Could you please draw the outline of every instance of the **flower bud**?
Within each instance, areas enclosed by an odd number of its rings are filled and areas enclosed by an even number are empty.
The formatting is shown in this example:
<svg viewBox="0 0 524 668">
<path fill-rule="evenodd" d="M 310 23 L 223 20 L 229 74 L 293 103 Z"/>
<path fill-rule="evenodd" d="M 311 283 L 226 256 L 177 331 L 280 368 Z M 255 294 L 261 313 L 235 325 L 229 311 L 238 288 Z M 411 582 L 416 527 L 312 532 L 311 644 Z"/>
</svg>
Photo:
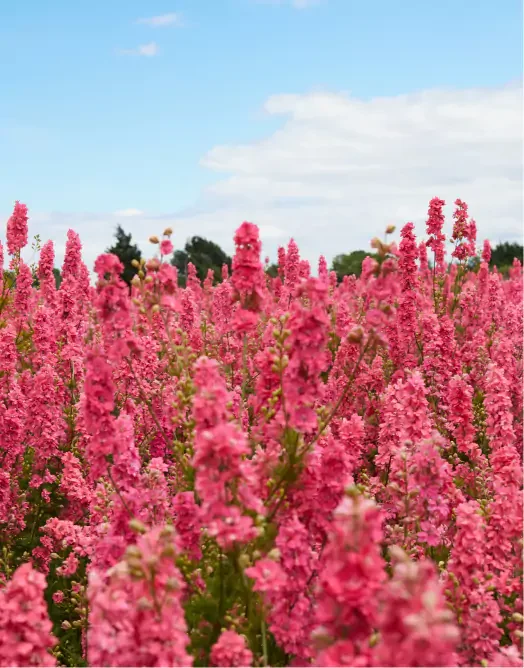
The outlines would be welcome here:
<svg viewBox="0 0 524 668">
<path fill-rule="evenodd" d="M 156 271 L 160 268 L 160 263 L 158 259 L 156 258 L 152 258 L 147 261 L 146 265 L 146 269 L 149 271 Z"/>
<path fill-rule="evenodd" d="M 164 230 L 163 235 L 169 237 L 172 235 L 173 231 L 171 227 L 168 227 Z"/>
<path fill-rule="evenodd" d="M 354 343 L 356 344 L 361 342 L 364 335 L 364 331 L 363 331 L 362 327 L 358 326 L 352 329 L 349 333 L 347 337 L 347 338 L 350 343 Z"/>
<path fill-rule="evenodd" d="M 176 557 L 176 551 L 174 545 L 170 544 L 163 548 L 161 555 L 164 558 L 172 559 L 172 558 Z"/>
<path fill-rule="evenodd" d="M 379 636 L 378 632 L 374 632 L 370 638 L 369 641 L 369 647 L 373 648 L 374 647 L 375 647 L 378 642 L 379 638 Z"/>
<path fill-rule="evenodd" d="M 133 518 L 129 523 L 129 527 L 133 532 L 141 534 L 145 534 L 147 529 L 145 525 L 139 520 L 137 518 Z"/>
<path fill-rule="evenodd" d="M 391 545 L 388 549 L 390 555 L 392 559 L 398 562 L 405 562 L 409 560 L 404 550 L 397 545 Z"/>
<path fill-rule="evenodd" d="M 158 564 L 159 560 L 159 558 L 155 555 L 151 555 L 151 556 L 147 558 L 146 563 L 149 568 L 154 569 L 155 569 Z"/>
<path fill-rule="evenodd" d="M 238 563 L 240 567 L 244 569 L 245 568 L 249 566 L 251 562 L 250 559 L 249 555 L 245 554 L 247 553 L 243 553 L 239 556 L 238 561 Z"/>
<path fill-rule="evenodd" d="M 146 610 L 150 610 L 154 607 L 153 606 L 152 602 L 147 598 L 144 596 L 137 600 L 137 606 L 138 610 L 144 611 Z"/>
<path fill-rule="evenodd" d="M 162 529 L 160 533 L 160 537 L 163 538 L 169 538 L 173 537 L 175 533 L 175 529 L 172 525 L 166 524 Z"/>
<path fill-rule="evenodd" d="M 166 582 L 165 587 L 167 591 L 176 591 L 180 589 L 180 585 L 177 579 L 173 577 L 169 577 Z"/>
<path fill-rule="evenodd" d="M 157 236 L 155 235 L 153 235 L 149 237 L 149 242 L 153 244 L 158 244 L 159 242 L 159 240 Z"/>
<path fill-rule="evenodd" d="M 125 556 L 128 558 L 140 559 L 142 555 L 142 554 L 139 548 L 135 545 L 131 545 L 126 548 Z"/>
<path fill-rule="evenodd" d="M 394 225 L 388 225 L 386 229 L 386 234 L 391 234 L 395 232 L 396 228 L 396 226 Z"/>
</svg>

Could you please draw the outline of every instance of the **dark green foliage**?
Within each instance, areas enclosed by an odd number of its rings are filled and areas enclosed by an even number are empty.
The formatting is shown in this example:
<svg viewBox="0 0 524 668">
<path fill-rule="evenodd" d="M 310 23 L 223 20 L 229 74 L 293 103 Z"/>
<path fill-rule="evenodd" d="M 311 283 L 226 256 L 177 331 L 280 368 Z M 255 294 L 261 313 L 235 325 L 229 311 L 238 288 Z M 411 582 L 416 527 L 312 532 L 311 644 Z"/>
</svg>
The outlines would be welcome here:
<svg viewBox="0 0 524 668">
<path fill-rule="evenodd" d="M 141 260 L 141 252 L 136 244 L 131 244 L 132 234 L 126 234 L 119 224 L 115 233 L 115 237 L 116 241 L 114 245 L 106 251 L 117 256 L 125 267 L 121 277 L 129 286 L 138 269 L 132 265 L 132 260 Z"/>
<path fill-rule="evenodd" d="M 59 289 L 61 284 L 62 280 L 60 269 L 54 267 L 53 272 L 55 278 L 56 288 Z"/>
<path fill-rule="evenodd" d="M 347 254 L 338 254 L 333 260 L 332 265 L 332 269 L 337 275 L 338 281 L 341 282 L 344 276 L 351 275 L 360 276 L 362 269 L 362 263 L 365 258 L 369 256 L 373 256 L 373 254 L 362 250 L 358 250 Z"/>
<path fill-rule="evenodd" d="M 215 281 L 220 282 L 222 279 L 222 267 L 225 263 L 231 270 L 231 259 L 222 249 L 219 245 L 209 240 L 196 236 L 194 236 L 186 242 L 184 250 L 177 250 L 173 255 L 171 262 L 178 270 L 179 282 L 181 285 L 185 285 L 187 278 L 187 267 L 190 262 L 195 266 L 198 278 L 202 280 L 206 278 L 209 268 L 214 272 Z"/>
<path fill-rule="evenodd" d="M 266 274 L 270 276 L 271 278 L 275 278 L 278 277 L 278 265 L 273 263 L 269 265 L 266 269 Z"/>
<path fill-rule="evenodd" d="M 504 271 L 511 267 L 515 258 L 517 258 L 523 264 L 523 247 L 521 244 L 514 242 L 504 242 L 499 244 L 492 249 L 490 264 L 491 267 L 496 266 L 500 271 Z"/>
<path fill-rule="evenodd" d="M 15 273 L 11 270 L 4 270 L 3 273 L 3 281 L 5 285 L 6 289 L 10 289 L 14 287 L 16 283 L 16 277 Z"/>
</svg>

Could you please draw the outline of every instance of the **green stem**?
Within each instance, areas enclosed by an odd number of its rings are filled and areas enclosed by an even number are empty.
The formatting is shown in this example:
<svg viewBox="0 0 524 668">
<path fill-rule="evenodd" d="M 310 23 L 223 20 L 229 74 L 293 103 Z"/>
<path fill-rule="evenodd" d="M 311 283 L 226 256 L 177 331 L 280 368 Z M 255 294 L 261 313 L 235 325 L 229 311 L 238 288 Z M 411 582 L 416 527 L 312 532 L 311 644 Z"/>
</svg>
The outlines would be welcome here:
<svg viewBox="0 0 524 668">
<path fill-rule="evenodd" d="M 262 619 L 261 624 L 262 645 L 263 651 L 263 666 L 268 666 L 268 654 L 267 641 L 266 628 L 266 624 L 264 619 Z"/>
</svg>

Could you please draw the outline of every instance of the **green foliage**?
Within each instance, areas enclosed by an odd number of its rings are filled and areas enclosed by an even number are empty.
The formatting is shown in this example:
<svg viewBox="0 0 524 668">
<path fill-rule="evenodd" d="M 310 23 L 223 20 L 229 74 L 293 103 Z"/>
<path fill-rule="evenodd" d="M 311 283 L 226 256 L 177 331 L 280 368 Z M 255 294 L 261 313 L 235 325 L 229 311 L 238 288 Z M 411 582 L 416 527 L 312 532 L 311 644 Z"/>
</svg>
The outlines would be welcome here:
<svg viewBox="0 0 524 668">
<path fill-rule="evenodd" d="M 141 260 L 141 252 L 136 244 L 131 244 L 132 235 L 124 232 L 123 228 L 119 225 L 115 233 L 116 243 L 106 251 L 117 256 L 125 267 L 121 277 L 129 286 L 138 269 L 131 264 L 133 260 Z"/>
<path fill-rule="evenodd" d="M 57 290 L 59 289 L 62 282 L 61 271 L 56 267 L 52 270 L 55 280 L 55 285 Z M 38 275 L 37 270 L 33 270 L 33 280 L 32 287 L 39 290 L 40 285 L 40 281 Z M 14 278 L 15 283 L 16 285 L 16 278 Z"/>
<path fill-rule="evenodd" d="M 184 250 L 176 250 L 170 263 L 178 269 L 179 283 L 185 285 L 187 278 L 187 267 L 190 262 L 195 266 L 199 279 L 204 280 L 210 268 L 213 272 L 216 283 L 222 281 L 222 267 L 225 263 L 231 270 L 231 259 L 222 249 L 218 244 L 204 238 L 194 236 L 186 242 Z"/>
<path fill-rule="evenodd" d="M 502 242 L 492 249 L 490 264 L 491 267 L 496 266 L 501 272 L 505 273 L 511 266 L 516 257 L 522 265 L 523 261 L 523 247 L 521 244 L 514 242 Z"/>
<path fill-rule="evenodd" d="M 338 254 L 333 260 L 331 269 L 337 274 L 338 281 L 341 282 L 344 276 L 351 275 L 360 276 L 362 269 L 362 262 L 367 257 L 373 257 L 373 254 L 362 250 L 358 250 L 347 254 Z"/>
<path fill-rule="evenodd" d="M 56 288 L 59 289 L 61 284 L 62 280 L 60 269 L 54 267 L 53 272 L 55 278 Z"/>
<path fill-rule="evenodd" d="M 269 265 L 268 266 L 265 271 L 266 271 L 267 276 L 268 274 L 271 278 L 275 278 L 278 277 L 278 265 L 274 263 Z"/>
<path fill-rule="evenodd" d="M 14 271 L 10 270 L 4 270 L 3 273 L 3 279 L 4 285 L 6 290 L 14 288 L 16 284 L 16 275 Z"/>
</svg>

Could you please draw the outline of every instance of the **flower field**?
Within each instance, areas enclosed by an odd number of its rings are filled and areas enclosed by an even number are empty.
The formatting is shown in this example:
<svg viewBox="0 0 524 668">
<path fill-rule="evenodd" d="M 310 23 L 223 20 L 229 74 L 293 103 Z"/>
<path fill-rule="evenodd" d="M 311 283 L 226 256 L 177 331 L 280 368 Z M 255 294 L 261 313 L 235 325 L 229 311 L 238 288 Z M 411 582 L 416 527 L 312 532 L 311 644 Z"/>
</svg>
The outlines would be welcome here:
<svg viewBox="0 0 524 668">
<path fill-rule="evenodd" d="M 120 277 L 123 268 L 116 255 L 102 254 L 95 262 L 96 286 L 92 286 L 77 233 L 69 230 L 60 288 L 55 285 L 53 244 L 45 243 L 33 268 L 20 258 L 29 236 L 27 208 L 18 202 L 7 225 L 5 250 L 0 247 L 5 272 L 0 294 L 0 666 L 522 666 L 522 412 L 522 268 L 516 260 L 507 277 L 489 267 L 490 245 L 485 241 L 478 265 L 476 227 L 463 201 L 456 201 L 450 250 L 447 254 L 442 199 L 429 202 L 426 240 L 416 240 L 412 223 L 372 241 L 374 256 L 364 259 L 361 276 L 347 276 L 339 284 L 322 257 L 313 271 L 293 241 L 279 251 L 277 278 L 265 272 L 257 226 L 243 222 L 236 232 L 232 273 L 224 269 L 222 282 L 200 281 L 190 264 L 186 288 L 178 288 L 177 271 L 167 260 L 173 249 L 171 229 L 151 239 L 156 256 L 140 263 L 130 290 Z"/>
</svg>

